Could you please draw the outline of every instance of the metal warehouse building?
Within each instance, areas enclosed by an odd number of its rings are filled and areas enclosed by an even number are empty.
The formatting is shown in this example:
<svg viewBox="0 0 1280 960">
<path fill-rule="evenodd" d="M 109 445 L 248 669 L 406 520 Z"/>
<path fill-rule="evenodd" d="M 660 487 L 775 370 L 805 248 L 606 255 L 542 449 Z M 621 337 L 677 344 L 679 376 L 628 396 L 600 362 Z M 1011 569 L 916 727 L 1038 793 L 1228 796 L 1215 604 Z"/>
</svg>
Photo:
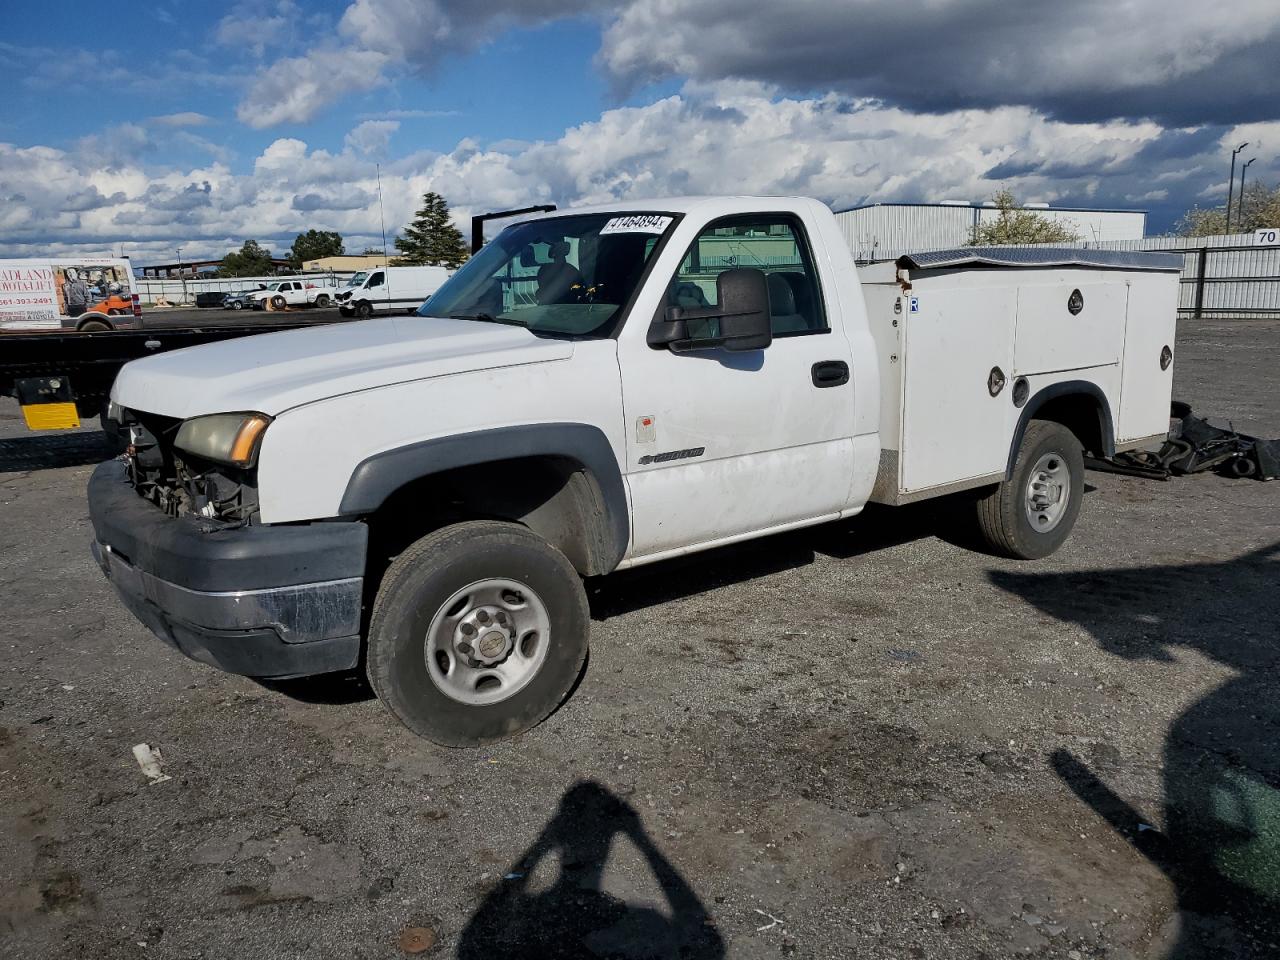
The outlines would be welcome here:
<svg viewBox="0 0 1280 960">
<path fill-rule="evenodd" d="M 877 203 L 835 212 L 850 248 L 859 260 L 881 259 L 912 251 L 960 247 L 971 241 L 976 226 L 995 219 L 999 212 L 991 202 L 946 201 L 939 203 Z M 1145 235 L 1146 211 L 1052 207 L 1046 204 L 1027 204 L 1022 208 L 1069 227 L 1085 242 L 1141 240 Z"/>
</svg>

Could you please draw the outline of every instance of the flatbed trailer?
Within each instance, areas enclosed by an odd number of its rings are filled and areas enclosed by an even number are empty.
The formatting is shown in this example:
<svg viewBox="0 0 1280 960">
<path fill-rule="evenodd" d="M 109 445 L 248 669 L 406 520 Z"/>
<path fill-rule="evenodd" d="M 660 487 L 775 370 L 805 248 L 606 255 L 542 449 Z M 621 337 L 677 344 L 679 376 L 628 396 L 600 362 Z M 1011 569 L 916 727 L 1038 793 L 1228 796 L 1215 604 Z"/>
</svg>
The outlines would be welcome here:
<svg viewBox="0 0 1280 960">
<path fill-rule="evenodd" d="M 96 417 L 103 413 L 116 375 L 125 364 L 141 357 L 197 345 L 321 324 L 313 319 L 298 321 L 229 326 L 165 327 L 94 332 L 45 331 L 0 332 L 0 395 L 14 396 L 21 405 L 28 428 L 35 430 L 75 428 L 82 418 Z M 336 316 L 331 322 L 344 322 Z"/>
</svg>

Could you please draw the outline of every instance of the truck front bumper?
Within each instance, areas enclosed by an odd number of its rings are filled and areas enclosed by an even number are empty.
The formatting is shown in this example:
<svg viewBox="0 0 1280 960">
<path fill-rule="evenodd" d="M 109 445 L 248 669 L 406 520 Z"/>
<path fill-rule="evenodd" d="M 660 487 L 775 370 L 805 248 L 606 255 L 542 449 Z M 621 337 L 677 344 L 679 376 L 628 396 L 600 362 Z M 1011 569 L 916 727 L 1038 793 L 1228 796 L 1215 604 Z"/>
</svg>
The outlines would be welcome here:
<svg viewBox="0 0 1280 960">
<path fill-rule="evenodd" d="M 217 527 L 193 517 L 171 518 L 133 491 L 121 460 L 100 464 L 89 481 L 90 512 L 95 534 L 91 552 L 129 610 L 160 639 L 189 657 L 231 673 L 260 677 L 286 678 L 350 669 L 358 664 L 367 529 L 362 522 L 339 522 L 281 526 Z"/>
</svg>

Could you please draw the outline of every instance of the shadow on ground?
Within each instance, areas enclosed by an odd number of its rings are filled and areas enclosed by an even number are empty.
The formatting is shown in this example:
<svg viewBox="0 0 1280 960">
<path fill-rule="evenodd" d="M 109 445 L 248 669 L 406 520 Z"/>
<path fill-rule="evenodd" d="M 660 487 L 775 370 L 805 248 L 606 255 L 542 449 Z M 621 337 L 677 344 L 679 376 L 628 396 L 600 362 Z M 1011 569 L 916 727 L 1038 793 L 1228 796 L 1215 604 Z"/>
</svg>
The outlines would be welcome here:
<svg viewBox="0 0 1280 960">
<path fill-rule="evenodd" d="M 565 793 L 557 813 L 494 889 L 487 894 L 463 930 L 457 953 L 458 960 L 502 960 L 506 958 L 618 958 L 622 960 L 681 957 L 690 960 L 715 960 L 725 955 L 724 941 L 694 890 L 654 844 L 633 807 L 598 783 L 582 780 Z M 640 855 L 666 902 L 666 910 L 627 902 L 607 892 L 602 881 L 617 840 L 628 839 Z"/>
<path fill-rule="evenodd" d="M 957 497 L 902 507 L 888 507 L 871 504 L 857 517 L 704 551 L 587 581 L 588 594 L 593 620 L 603 620 L 654 605 L 695 596 L 731 584 L 743 583 L 813 563 L 817 556 L 846 559 L 933 536 L 968 548 L 976 543 L 971 502 Z"/>
<path fill-rule="evenodd" d="M 1049 759 L 1058 774 L 1079 797 L 1168 875 L 1177 890 L 1181 914 L 1179 938 L 1169 955 L 1170 960 L 1198 957 L 1276 957 L 1280 951 L 1280 708 L 1280 543 L 1227 562 L 1061 574 L 990 573 L 992 582 L 1052 615 L 1087 628 L 1107 652 L 1128 660 L 1173 661 L 1176 648 L 1190 648 L 1238 671 L 1238 675 L 1193 704 L 1171 724 L 1163 755 L 1164 810 L 1137 810 L 1069 751 L 1057 750 Z"/>
<path fill-rule="evenodd" d="M 0 439 L 0 473 L 21 473 L 47 469 L 96 464 L 113 458 L 118 452 L 114 442 L 101 430 L 50 434 L 36 434 L 14 438 Z"/>
</svg>

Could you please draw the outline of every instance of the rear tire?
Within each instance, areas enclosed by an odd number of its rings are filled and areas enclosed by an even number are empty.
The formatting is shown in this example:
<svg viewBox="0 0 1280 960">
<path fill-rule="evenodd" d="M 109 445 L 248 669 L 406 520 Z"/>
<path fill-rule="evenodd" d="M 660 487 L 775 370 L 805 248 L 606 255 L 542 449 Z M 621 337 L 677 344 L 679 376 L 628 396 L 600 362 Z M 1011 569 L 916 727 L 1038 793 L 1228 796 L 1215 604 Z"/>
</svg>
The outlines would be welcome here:
<svg viewBox="0 0 1280 960">
<path fill-rule="evenodd" d="M 517 735 L 541 722 L 561 704 L 579 676 L 587 653 L 590 617 L 581 578 L 562 553 L 522 526 L 492 521 L 471 521 L 445 527 L 418 540 L 390 565 L 378 590 L 369 631 L 367 675 L 374 692 L 408 729 L 443 746 L 472 747 Z"/>
<path fill-rule="evenodd" d="M 112 329 L 110 325 L 105 321 L 91 320 L 83 323 L 77 328 L 79 332 L 104 332 Z"/>
<path fill-rule="evenodd" d="M 237 300 L 232 302 L 231 309 L 236 310 L 240 310 L 244 309 L 244 305 L 242 301 Z"/>
<path fill-rule="evenodd" d="M 1029 423 L 1018 452 L 1010 479 L 998 485 L 977 503 L 977 520 L 984 540 L 993 551 L 1010 558 L 1029 560 L 1044 558 L 1055 552 L 1070 535 L 1078 516 L 1083 496 L 1084 476 L 1082 449 L 1079 440 L 1063 425 L 1048 421 L 1033 420 Z"/>
<path fill-rule="evenodd" d="M 321 294 L 315 299 L 315 306 L 318 308 L 327 308 L 330 303 L 330 299 L 327 295 Z"/>
</svg>

